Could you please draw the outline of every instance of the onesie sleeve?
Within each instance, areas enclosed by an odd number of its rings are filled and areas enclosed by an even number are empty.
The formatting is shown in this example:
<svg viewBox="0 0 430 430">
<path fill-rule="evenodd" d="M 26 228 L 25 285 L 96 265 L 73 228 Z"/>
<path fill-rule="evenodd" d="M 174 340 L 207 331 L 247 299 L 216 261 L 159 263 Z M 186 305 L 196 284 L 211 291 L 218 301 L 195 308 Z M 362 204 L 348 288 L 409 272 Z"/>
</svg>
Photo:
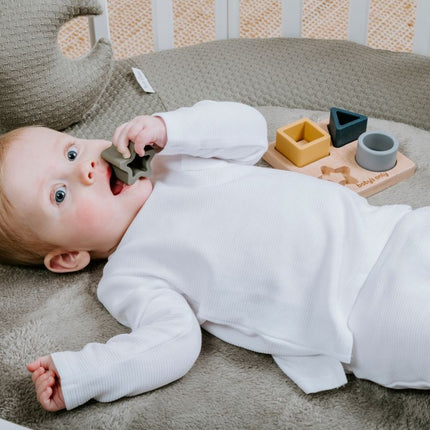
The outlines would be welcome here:
<svg viewBox="0 0 430 430">
<path fill-rule="evenodd" d="M 173 111 L 154 114 L 163 118 L 167 129 L 167 144 L 161 153 L 168 155 L 189 155 L 204 158 L 217 158 L 242 164 L 255 164 L 261 157 L 267 149 L 267 124 L 265 118 L 256 109 L 244 104 L 232 102 L 218 102 L 205 100 L 200 102 L 191 107 L 186 107 Z"/>
<path fill-rule="evenodd" d="M 118 321 L 131 329 L 130 333 L 117 335 L 104 344 L 91 342 L 80 351 L 68 351 L 51 354 L 60 376 L 63 393 L 67 409 L 72 409 L 94 398 L 99 401 L 108 402 L 126 396 L 131 396 L 155 389 L 178 379 L 187 373 L 199 355 L 201 344 L 201 331 L 199 323 L 185 299 L 178 293 L 155 281 L 149 287 L 142 284 L 142 279 L 132 276 L 113 276 L 101 281 L 98 291 L 99 299 Z"/>
</svg>

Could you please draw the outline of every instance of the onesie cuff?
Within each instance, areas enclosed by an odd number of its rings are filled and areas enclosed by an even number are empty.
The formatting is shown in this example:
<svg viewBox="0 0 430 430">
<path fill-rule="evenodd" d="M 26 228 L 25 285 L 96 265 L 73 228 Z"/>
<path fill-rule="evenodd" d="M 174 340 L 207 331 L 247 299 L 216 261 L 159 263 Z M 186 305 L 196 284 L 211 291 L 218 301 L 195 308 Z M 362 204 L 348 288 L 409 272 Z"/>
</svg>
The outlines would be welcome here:
<svg viewBox="0 0 430 430">
<path fill-rule="evenodd" d="M 341 386 L 347 383 L 347 379 L 342 364 L 337 359 L 323 355 L 314 355 L 312 356 L 273 356 L 274 360 L 283 372 L 291 379 L 307 394 L 333 389 Z"/>
<path fill-rule="evenodd" d="M 85 403 L 98 395 L 103 394 L 106 390 L 105 385 L 109 385 L 109 378 L 106 378 L 101 382 L 97 380 L 96 372 L 89 371 L 87 353 L 84 351 L 69 351 L 53 353 L 51 355 L 60 377 L 64 401 L 67 410 L 73 409 Z"/>
<path fill-rule="evenodd" d="M 57 369 L 61 382 L 61 386 L 66 408 L 67 410 L 71 410 L 84 403 L 92 397 L 85 396 L 85 388 L 78 395 L 79 385 L 79 374 L 73 371 L 71 364 L 73 362 L 72 353 L 67 351 L 65 352 L 53 353 L 51 356 Z M 83 393 L 84 395 L 81 399 Z"/>
<path fill-rule="evenodd" d="M 167 134 L 167 143 L 161 152 L 165 155 L 176 155 L 183 152 L 183 147 L 187 142 L 186 130 L 191 127 L 187 127 L 187 116 L 183 113 L 184 107 L 182 110 L 163 112 L 153 114 L 153 116 L 157 116 L 163 119 L 166 126 Z M 188 140 L 190 140 L 189 135 Z"/>
</svg>

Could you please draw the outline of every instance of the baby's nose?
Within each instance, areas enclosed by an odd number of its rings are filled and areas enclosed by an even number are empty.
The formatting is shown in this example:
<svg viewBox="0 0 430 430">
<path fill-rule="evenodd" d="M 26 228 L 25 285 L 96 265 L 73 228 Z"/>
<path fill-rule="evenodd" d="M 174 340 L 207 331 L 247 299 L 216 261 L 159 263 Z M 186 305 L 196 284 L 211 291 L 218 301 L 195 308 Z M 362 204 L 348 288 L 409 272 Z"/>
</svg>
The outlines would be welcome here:
<svg viewBox="0 0 430 430">
<path fill-rule="evenodd" d="M 86 184 L 91 184 L 94 182 L 95 170 L 96 165 L 95 161 L 86 161 L 81 164 L 81 170 L 80 174 L 82 182 Z"/>
</svg>

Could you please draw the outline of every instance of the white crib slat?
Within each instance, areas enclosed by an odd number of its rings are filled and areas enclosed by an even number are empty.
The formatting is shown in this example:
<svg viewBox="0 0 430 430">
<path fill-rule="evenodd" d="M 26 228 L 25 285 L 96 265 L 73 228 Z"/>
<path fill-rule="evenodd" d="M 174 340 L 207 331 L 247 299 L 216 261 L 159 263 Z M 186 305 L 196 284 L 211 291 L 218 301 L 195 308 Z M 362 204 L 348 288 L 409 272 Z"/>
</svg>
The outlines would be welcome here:
<svg viewBox="0 0 430 430">
<path fill-rule="evenodd" d="M 415 32 L 413 42 L 413 52 L 418 54 L 430 56 L 430 0 L 417 0 L 416 16 L 415 23 Z"/>
<path fill-rule="evenodd" d="M 282 0 L 282 12 L 281 37 L 301 37 L 302 23 L 302 18 L 303 0 Z"/>
<path fill-rule="evenodd" d="M 91 46 L 94 46 L 97 41 L 101 38 L 104 38 L 110 40 L 109 21 L 108 15 L 107 0 L 99 0 L 101 6 L 103 10 L 102 14 L 95 17 L 89 17 L 88 20 L 89 27 L 90 41 Z"/>
<path fill-rule="evenodd" d="M 350 40 L 362 44 L 367 44 L 367 32 L 368 26 L 369 12 L 370 0 L 350 0 L 349 9 L 348 36 L 348 40 Z"/>
<path fill-rule="evenodd" d="M 240 0 L 228 0 L 228 38 L 239 38 L 240 34 Z"/>
<path fill-rule="evenodd" d="M 152 12 L 152 19 L 154 42 L 154 48 L 156 51 L 174 48 L 173 23 L 173 5 L 172 0 L 151 0 Z"/>
<path fill-rule="evenodd" d="M 228 0 L 215 0 L 215 32 L 217 40 L 223 40 L 228 39 Z"/>
</svg>

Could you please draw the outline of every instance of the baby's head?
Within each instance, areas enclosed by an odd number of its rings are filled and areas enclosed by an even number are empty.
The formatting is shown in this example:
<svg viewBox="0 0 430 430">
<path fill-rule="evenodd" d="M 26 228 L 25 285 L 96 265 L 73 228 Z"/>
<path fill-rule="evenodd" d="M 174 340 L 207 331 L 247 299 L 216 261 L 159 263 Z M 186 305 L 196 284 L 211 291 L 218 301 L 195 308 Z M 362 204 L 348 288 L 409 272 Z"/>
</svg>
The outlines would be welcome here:
<svg viewBox="0 0 430 430">
<path fill-rule="evenodd" d="M 47 245 L 38 239 L 25 224 L 16 219 L 12 204 L 10 202 L 5 191 L 2 180 L 0 180 L 0 262 L 11 264 L 17 263 L 24 264 L 43 264 L 43 257 L 48 251 Z M 4 162 L 9 147 L 15 143 L 17 144 L 25 129 L 23 128 L 12 131 L 0 137 L 0 178 L 3 178 Z"/>
<path fill-rule="evenodd" d="M 86 266 L 92 258 L 105 258 L 115 249 L 126 230 L 152 191 L 152 183 L 147 179 L 142 179 L 130 186 L 113 186 L 112 170 L 109 165 L 101 156 L 102 151 L 111 145 L 109 141 L 80 139 L 43 127 L 24 127 L 0 136 L 0 262 L 11 264 L 44 264 L 49 269 L 56 272 L 67 272 L 79 270 Z"/>
</svg>

